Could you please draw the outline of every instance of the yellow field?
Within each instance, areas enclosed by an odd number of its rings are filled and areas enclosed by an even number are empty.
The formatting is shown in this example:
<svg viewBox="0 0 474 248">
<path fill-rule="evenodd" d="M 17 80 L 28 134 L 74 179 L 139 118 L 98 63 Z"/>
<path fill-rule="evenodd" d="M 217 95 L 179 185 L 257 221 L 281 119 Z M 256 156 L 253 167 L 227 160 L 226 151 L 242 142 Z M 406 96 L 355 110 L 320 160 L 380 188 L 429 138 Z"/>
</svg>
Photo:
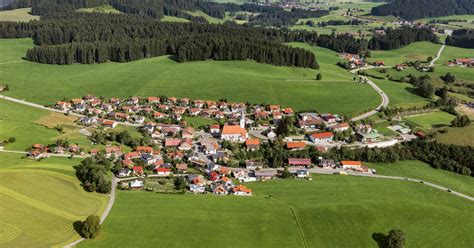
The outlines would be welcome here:
<svg viewBox="0 0 474 248">
<path fill-rule="evenodd" d="M 34 16 L 30 14 L 31 8 L 22 8 L 20 9 L 11 10 L 5 11 L 0 11 L 0 21 L 18 21 L 27 22 L 31 20 L 38 20 L 40 16 Z"/>
</svg>

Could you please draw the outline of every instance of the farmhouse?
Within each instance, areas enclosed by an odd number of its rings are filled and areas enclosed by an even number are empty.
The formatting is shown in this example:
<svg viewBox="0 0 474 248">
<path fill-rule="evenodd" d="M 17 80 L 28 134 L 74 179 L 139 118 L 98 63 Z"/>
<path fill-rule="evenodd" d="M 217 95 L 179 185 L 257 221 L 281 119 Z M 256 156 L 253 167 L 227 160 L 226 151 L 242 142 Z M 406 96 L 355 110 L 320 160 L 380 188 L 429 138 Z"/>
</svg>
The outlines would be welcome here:
<svg viewBox="0 0 474 248">
<path fill-rule="evenodd" d="M 232 191 L 234 195 L 243 196 L 251 196 L 252 194 L 252 190 L 247 188 L 245 185 L 240 185 L 233 188 Z"/>
<path fill-rule="evenodd" d="M 344 122 L 342 123 L 340 123 L 335 125 L 331 127 L 331 131 L 332 130 L 336 132 L 342 132 L 347 130 L 351 127 L 350 126 L 348 123 Z"/>
</svg>

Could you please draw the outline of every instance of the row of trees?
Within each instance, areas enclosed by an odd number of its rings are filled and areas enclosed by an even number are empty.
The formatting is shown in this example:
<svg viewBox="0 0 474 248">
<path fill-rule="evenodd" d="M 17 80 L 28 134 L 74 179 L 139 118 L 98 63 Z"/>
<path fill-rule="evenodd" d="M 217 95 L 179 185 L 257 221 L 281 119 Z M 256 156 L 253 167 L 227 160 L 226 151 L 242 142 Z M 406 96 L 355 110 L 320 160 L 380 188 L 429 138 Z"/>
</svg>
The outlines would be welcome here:
<svg viewBox="0 0 474 248">
<path fill-rule="evenodd" d="M 459 29 L 461 30 L 457 30 L 453 31 L 452 35 L 447 37 L 445 42 L 447 45 L 460 47 L 467 48 L 474 48 L 474 30 L 470 29 Z"/>
<path fill-rule="evenodd" d="M 404 18 L 405 19 L 412 20 L 430 17 L 446 16 L 453 15 L 474 14 L 474 0 L 431 0 L 428 2 L 425 0 L 397 0 L 393 2 L 375 7 L 373 7 L 371 11 L 372 15 L 383 16 L 391 15 Z"/>
<path fill-rule="evenodd" d="M 406 26 L 407 27 L 396 28 L 398 29 L 388 28 L 384 34 L 377 34 L 371 39 L 369 44 L 369 48 L 373 50 L 389 50 L 401 48 L 414 42 L 423 41 L 429 41 L 438 43 L 439 41 L 435 34 L 433 33 L 431 29 L 427 28 L 410 27 Z"/>
</svg>

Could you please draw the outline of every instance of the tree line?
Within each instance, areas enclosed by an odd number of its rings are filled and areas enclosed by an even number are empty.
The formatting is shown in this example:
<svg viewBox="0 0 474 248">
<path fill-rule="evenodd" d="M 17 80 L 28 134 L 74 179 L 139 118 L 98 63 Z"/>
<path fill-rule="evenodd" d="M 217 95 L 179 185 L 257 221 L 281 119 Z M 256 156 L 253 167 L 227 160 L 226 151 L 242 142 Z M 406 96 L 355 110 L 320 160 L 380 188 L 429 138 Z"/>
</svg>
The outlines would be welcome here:
<svg viewBox="0 0 474 248">
<path fill-rule="evenodd" d="M 431 0 L 428 2 L 424 0 L 398 0 L 391 3 L 378 6 L 372 8 L 371 14 L 377 16 L 384 16 L 391 15 L 410 20 L 414 20 L 429 17 L 434 17 L 454 15 L 474 14 L 474 0 Z"/>
<path fill-rule="evenodd" d="M 452 35 L 447 37 L 445 43 L 447 45 L 460 47 L 467 48 L 474 48 L 474 30 L 470 29 L 461 29 L 457 30 L 454 30 L 452 34 Z"/>
<path fill-rule="evenodd" d="M 398 29 L 389 28 L 385 30 L 385 34 L 375 34 L 369 43 L 369 48 L 373 50 L 389 50 L 401 48 L 414 42 L 423 41 L 428 41 L 432 42 L 439 43 L 439 41 L 435 34 L 429 28 L 423 27 L 422 28 L 403 26 L 405 27 L 397 28 Z"/>
</svg>

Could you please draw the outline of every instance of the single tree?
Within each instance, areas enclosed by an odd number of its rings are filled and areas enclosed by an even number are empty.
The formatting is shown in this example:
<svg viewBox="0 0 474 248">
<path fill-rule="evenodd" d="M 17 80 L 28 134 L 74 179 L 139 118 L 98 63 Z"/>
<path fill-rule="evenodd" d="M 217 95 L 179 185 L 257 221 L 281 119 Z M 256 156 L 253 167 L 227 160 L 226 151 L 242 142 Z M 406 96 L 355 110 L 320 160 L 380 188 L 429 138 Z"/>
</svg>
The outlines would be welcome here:
<svg viewBox="0 0 474 248">
<path fill-rule="evenodd" d="M 321 73 L 318 73 L 316 77 L 316 80 L 321 80 L 322 78 L 322 77 Z"/>
<path fill-rule="evenodd" d="M 401 230 L 393 229 L 391 230 L 390 230 L 387 236 L 387 247 L 390 248 L 402 248 L 404 245 L 406 241 L 405 235 Z"/>
<path fill-rule="evenodd" d="M 100 220 L 99 216 L 95 215 L 89 215 L 85 221 L 84 220 L 81 232 L 81 233 L 83 237 L 89 239 L 93 239 L 97 237 L 99 235 L 101 227 Z"/>
</svg>

